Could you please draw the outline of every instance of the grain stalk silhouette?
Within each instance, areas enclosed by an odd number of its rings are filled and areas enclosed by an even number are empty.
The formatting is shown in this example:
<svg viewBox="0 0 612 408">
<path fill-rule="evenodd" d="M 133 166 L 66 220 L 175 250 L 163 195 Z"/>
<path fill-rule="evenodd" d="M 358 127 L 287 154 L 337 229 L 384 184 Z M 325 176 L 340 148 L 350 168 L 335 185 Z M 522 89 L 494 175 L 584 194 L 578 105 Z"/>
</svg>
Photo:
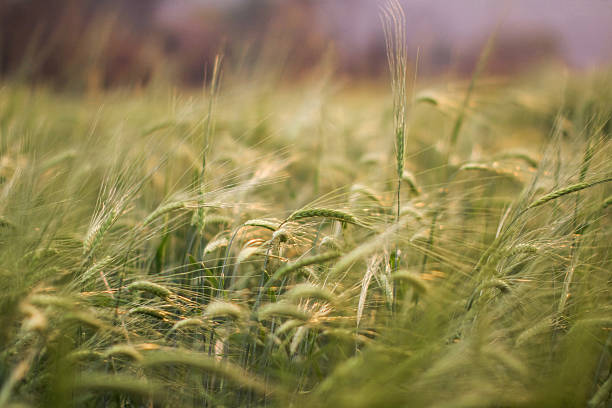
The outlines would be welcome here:
<svg viewBox="0 0 612 408">
<path fill-rule="evenodd" d="M 390 0 L 380 9 L 380 14 L 385 38 L 386 52 L 390 74 L 393 99 L 393 117 L 394 141 L 396 160 L 396 175 L 397 179 L 396 190 L 396 213 L 395 222 L 399 223 L 401 207 L 401 184 L 404 171 L 404 158 L 406 138 L 407 92 L 407 70 L 408 58 L 407 53 L 406 20 L 403 9 L 397 0 Z M 400 249 L 396 246 L 393 258 L 393 267 L 396 272 L 399 267 L 400 259 Z M 396 290 L 394 284 L 393 291 L 393 297 L 392 310 L 395 311 L 395 304 Z"/>
</svg>

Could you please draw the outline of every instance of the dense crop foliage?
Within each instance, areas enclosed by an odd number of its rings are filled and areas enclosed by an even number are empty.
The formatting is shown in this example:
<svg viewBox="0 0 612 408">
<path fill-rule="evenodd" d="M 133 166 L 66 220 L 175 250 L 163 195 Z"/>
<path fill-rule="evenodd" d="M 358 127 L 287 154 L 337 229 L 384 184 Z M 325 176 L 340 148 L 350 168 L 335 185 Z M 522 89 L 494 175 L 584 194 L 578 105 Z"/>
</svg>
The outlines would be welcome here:
<svg viewBox="0 0 612 408">
<path fill-rule="evenodd" d="M 514 81 L 483 79 L 436 88 L 396 89 L 396 100 L 379 87 L 337 90 L 333 75 L 322 75 L 301 85 L 279 87 L 268 78 L 250 82 L 216 75 L 203 94 L 169 92 L 164 86 L 89 96 L 60 95 L 45 89 L 5 82 L 0 89 L 0 388 L 0 406 L 328 406 L 332 407 L 445 406 L 608 406 L 611 386 L 612 307 L 611 276 L 612 79 L 608 72 L 563 79 L 549 71 Z M 406 72 L 393 73 L 404 81 Z"/>
</svg>

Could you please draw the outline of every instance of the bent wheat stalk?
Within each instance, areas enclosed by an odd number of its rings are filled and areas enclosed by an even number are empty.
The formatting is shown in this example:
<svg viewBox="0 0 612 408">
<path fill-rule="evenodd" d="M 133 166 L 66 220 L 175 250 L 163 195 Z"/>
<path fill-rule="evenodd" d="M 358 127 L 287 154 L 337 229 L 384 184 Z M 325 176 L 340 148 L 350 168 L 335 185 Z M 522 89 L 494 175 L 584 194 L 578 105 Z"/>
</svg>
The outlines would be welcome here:
<svg viewBox="0 0 612 408">
<path fill-rule="evenodd" d="M 596 185 L 606 183 L 612 181 L 612 177 L 608 177 L 603 179 L 589 182 L 583 182 L 577 183 L 572 185 L 552 192 L 541 197 L 535 201 L 530 204 L 524 211 L 537 207 L 564 196 L 570 194 L 592 187 Z"/>
<path fill-rule="evenodd" d="M 352 215 L 346 212 L 338 210 L 333 209 L 317 208 L 312 209 L 305 209 L 299 210 L 293 213 L 287 218 L 283 224 L 287 222 L 310 218 L 326 218 L 351 224 L 357 225 L 361 225 L 359 221 Z"/>
<path fill-rule="evenodd" d="M 249 389 L 261 395 L 266 395 L 270 394 L 272 390 L 265 384 L 254 377 L 249 373 L 241 368 L 228 362 L 221 362 L 207 355 L 190 351 L 176 351 L 164 350 L 147 357 L 142 363 L 142 367 L 156 367 L 174 365 L 181 365 L 213 374 L 226 379 L 238 385 Z"/>
<path fill-rule="evenodd" d="M 298 270 L 303 267 L 311 265 L 324 263 L 334 259 L 340 256 L 340 253 L 336 251 L 330 251 L 321 254 L 303 258 L 297 261 L 285 265 L 277 270 L 267 281 L 260 293 L 263 293 L 271 287 L 273 283 L 279 280 L 294 271 Z"/>
</svg>

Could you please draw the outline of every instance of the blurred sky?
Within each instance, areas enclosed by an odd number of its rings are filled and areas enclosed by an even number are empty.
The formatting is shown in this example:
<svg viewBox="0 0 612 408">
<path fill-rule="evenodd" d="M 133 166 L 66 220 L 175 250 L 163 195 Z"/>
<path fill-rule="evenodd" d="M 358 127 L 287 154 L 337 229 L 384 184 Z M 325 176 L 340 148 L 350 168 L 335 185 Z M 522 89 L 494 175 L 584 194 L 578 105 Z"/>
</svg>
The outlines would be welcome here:
<svg viewBox="0 0 612 408">
<path fill-rule="evenodd" d="M 424 0 L 402 1 L 406 12 L 408 31 L 414 45 L 426 46 L 432 39 L 436 39 L 449 42 L 453 48 L 461 49 L 482 41 L 492 32 L 497 24 L 501 24 L 501 32 L 508 34 L 548 32 L 558 40 L 561 51 L 570 63 L 577 66 L 593 65 L 612 59 L 612 2 L 608 0 Z M 376 34 L 377 21 L 370 16 L 376 12 L 375 2 L 364 0 L 350 1 L 324 1 L 324 9 L 335 9 L 333 21 L 342 21 L 343 10 L 349 2 L 357 20 L 350 18 L 351 24 L 342 23 L 347 38 L 363 39 Z M 355 27 L 355 37 L 351 32 L 351 25 Z"/>
<path fill-rule="evenodd" d="M 413 47 L 447 46 L 455 52 L 460 52 L 484 41 L 498 23 L 502 33 L 523 38 L 533 34 L 549 35 L 555 39 L 564 60 L 574 67 L 586 67 L 612 61 L 612 0 L 402 0 L 406 12 L 409 41 Z M 372 43 L 380 33 L 380 22 L 378 18 L 378 8 L 382 1 L 370 0 L 321 0 L 312 2 L 318 10 L 315 24 L 320 26 L 350 52 L 356 52 Z M 246 0 L 166 0 L 160 7 L 158 16 L 162 20 L 180 20 L 198 8 L 216 8 L 228 10 L 249 4 L 280 3 L 284 1 Z"/>
</svg>

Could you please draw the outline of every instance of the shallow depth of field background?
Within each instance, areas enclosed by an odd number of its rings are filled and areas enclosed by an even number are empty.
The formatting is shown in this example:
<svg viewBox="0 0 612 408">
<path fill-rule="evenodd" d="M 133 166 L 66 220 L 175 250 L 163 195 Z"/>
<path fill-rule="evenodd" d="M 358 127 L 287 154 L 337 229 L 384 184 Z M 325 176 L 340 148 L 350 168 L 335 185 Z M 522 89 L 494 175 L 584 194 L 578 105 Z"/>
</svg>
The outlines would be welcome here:
<svg viewBox="0 0 612 408">
<path fill-rule="evenodd" d="M 612 210 L 612 2 L 604 0 L 423 1 L 419 0 L 0 0 L 0 407 L 562 407 L 612 407 L 612 255 L 610 214 Z"/>
<path fill-rule="evenodd" d="M 1 71 L 5 76 L 22 68 L 30 78 L 43 79 L 59 85 L 88 86 L 130 85 L 148 83 L 156 74 L 167 80 L 191 86 L 201 85 L 215 55 L 220 52 L 226 54 L 233 69 L 249 69 L 262 60 L 288 75 L 302 75 L 310 71 L 330 53 L 334 59 L 334 67 L 342 74 L 358 78 L 378 79 L 386 73 L 383 36 L 378 14 L 381 2 L 361 0 L 341 1 L 243 0 L 218 1 L 210 0 L 62 1 L 10 0 L 0 6 L 2 58 Z M 533 2 L 520 0 L 502 2 L 466 1 L 403 1 L 407 19 L 406 25 L 410 56 L 413 60 L 419 47 L 421 76 L 470 76 L 485 40 L 497 29 L 499 33 L 496 50 L 490 60 L 488 73 L 512 75 L 542 63 L 554 63 L 573 68 L 589 69 L 609 63 L 612 57 L 610 44 L 612 13 L 609 1 L 593 0 L 578 3 L 570 0 Z"/>
</svg>

